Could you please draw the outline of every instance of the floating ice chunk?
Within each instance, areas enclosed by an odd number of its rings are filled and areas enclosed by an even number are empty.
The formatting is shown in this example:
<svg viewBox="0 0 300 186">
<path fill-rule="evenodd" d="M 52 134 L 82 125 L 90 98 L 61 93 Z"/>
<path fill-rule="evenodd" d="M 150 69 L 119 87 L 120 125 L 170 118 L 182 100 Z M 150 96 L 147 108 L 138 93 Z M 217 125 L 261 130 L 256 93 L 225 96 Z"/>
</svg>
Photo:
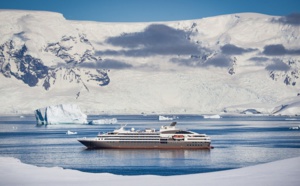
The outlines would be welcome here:
<svg viewBox="0 0 300 186">
<path fill-rule="evenodd" d="M 159 116 L 158 120 L 159 118 L 159 121 L 164 121 L 173 120 L 174 118 L 173 117 Z"/>
<path fill-rule="evenodd" d="M 297 121 L 297 119 L 295 118 L 287 118 L 284 120 L 291 121 Z"/>
<path fill-rule="evenodd" d="M 37 122 L 37 124 L 87 124 L 87 115 L 83 113 L 77 105 L 73 104 L 60 104 L 58 105 L 50 106 L 43 108 L 42 108 L 35 110 L 35 114 Z"/>
<path fill-rule="evenodd" d="M 72 135 L 77 134 L 77 132 L 73 132 L 69 130 L 65 133 L 68 135 Z"/>
<path fill-rule="evenodd" d="M 294 130 L 299 130 L 300 129 L 300 125 L 298 126 L 294 126 L 289 128 L 289 129 Z"/>
<path fill-rule="evenodd" d="M 118 122 L 117 118 L 109 118 L 105 119 L 93 120 L 92 121 L 88 123 L 90 124 L 116 124 Z"/>
<path fill-rule="evenodd" d="M 206 119 L 219 119 L 222 117 L 219 115 L 203 115 L 203 118 Z"/>
</svg>

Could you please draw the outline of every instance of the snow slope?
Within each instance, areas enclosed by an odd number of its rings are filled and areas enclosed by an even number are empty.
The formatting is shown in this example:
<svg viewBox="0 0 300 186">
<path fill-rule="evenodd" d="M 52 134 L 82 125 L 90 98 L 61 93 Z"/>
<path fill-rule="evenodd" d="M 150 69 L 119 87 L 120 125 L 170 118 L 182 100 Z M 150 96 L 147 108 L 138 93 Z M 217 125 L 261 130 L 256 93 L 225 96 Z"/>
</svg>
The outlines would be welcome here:
<svg viewBox="0 0 300 186">
<path fill-rule="evenodd" d="M 60 13 L 31 11 L 0 10 L 0 101 L 2 105 L 0 109 L 0 114 L 18 114 L 31 113 L 38 108 L 65 103 L 79 105 L 82 111 L 87 114 L 116 113 L 127 113 L 131 114 L 146 113 L 216 114 L 225 113 L 241 113 L 248 109 L 254 109 L 261 113 L 268 114 L 273 114 L 276 107 L 283 105 L 292 104 L 299 101 L 300 33 L 300 26 L 286 21 L 289 17 L 281 17 L 250 13 L 226 15 L 195 20 L 149 23 L 110 23 L 75 21 L 66 20 Z M 281 113 L 291 115 L 300 114 L 299 104 L 294 104 L 292 111 Z"/>
<path fill-rule="evenodd" d="M 26 186 L 27 185 L 33 186 L 40 185 L 70 185 L 74 186 L 79 185 L 124 185 L 122 186 L 149 185 L 200 185 L 215 186 L 219 185 L 230 186 L 234 185 L 253 186 L 251 185 L 262 186 L 268 185 L 277 186 L 295 186 L 299 184 L 300 164 L 300 157 L 293 158 L 249 167 L 225 171 L 189 175 L 173 176 L 154 176 L 150 175 L 142 176 L 119 176 L 106 173 L 96 174 L 98 173 L 86 173 L 73 170 L 69 170 L 56 167 L 49 168 L 43 167 L 38 167 L 21 163 L 18 159 L 0 157 L 0 184 L 5 186 L 22 185 Z"/>
</svg>

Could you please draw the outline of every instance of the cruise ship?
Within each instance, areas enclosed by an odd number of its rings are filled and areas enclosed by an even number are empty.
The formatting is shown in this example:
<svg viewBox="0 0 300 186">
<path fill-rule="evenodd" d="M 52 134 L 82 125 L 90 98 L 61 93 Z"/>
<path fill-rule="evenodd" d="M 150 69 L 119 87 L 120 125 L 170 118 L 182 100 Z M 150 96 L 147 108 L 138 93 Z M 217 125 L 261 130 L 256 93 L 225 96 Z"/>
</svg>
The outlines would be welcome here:
<svg viewBox="0 0 300 186">
<path fill-rule="evenodd" d="M 108 133 L 99 134 L 94 138 L 82 138 L 77 140 L 90 149 L 211 149 L 211 142 L 210 138 L 205 134 L 199 134 L 195 132 L 180 129 L 176 128 L 176 122 L 172 122 L 170 126 L 161 126 L 160 130 L 156 131 L 156 130 L 152 128 L 148 128 L 142 131 L 136 130 L 132 128 L 126 131 L 125 126 L 121 126 L 120 128 Z"/>
</svg>

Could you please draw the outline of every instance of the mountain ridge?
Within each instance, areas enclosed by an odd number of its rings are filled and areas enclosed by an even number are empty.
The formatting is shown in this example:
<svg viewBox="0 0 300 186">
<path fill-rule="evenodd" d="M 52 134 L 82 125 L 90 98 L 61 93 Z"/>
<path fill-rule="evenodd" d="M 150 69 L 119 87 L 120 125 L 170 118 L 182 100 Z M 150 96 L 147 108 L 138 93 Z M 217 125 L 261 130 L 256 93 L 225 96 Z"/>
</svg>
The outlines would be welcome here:
<svg viewBox="0 0 300 186">
<path fill-rule="evenodd" d="M 0 32 L 1 36 L 0 43 L 0 88 L 0 100 L 4 107 L 0 109 L 0 113 L 29 113 L 38 108 L 63 103 L 76 103 L 87 113 L 181 113 L 185 114 L 208 113 L 240 113 L 248 109 L 255 109 L 264 114 L 272 114 L 272 110 L 288 99 L 298 103 L 299 98 L 300 52 L 298 45 L 300 38 L 300 25 L 288 16 L 284 17 L 250 13 L 233 14 L 192 20 L 164 22 L 129 23 L 114 23 L 66 20 L 62 14 L 49 12 L 21 11 L 0 10 L 1 23 Z M 13 93 L 5 82 L 9 79 L 19 80 L 12 83 L 17 89 Z M 25 102 L 20 104 L 20 99 Z M 11 100 L 6 99 L 10 96 Z"/>
</svg>

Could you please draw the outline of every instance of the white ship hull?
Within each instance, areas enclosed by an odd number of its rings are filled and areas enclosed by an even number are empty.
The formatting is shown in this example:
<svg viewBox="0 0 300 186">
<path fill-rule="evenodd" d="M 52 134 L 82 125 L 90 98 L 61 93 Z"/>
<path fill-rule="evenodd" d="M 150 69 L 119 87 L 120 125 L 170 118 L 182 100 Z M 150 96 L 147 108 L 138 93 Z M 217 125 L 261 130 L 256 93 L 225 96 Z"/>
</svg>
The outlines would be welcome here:
<svg viewBox="0 0 300 186">
<path fill-rule="evenodd" d="M 99 140 L 96 138 L 91 139 L 85 138 L 87 139 L 79 139 L 78 141 L 80 142 L 88 148 L 91 149 L 211 149 L 210 142 L 210 141 L 195 142 L 189 141 L 177 141 L 173 140 L 159 141 L 148 141 L 150 142 L 142 141 L 105 141 Z"/>
<path fill-rule="evenodd" d="M 124 126 L 119 129 L 112 132 L 107 133 L 103 134 L 99 134 L 96 138 L 84 138 L 77 140 L 90 149 L 211 149 L 211 141 L 209 137 L 205 134 L 200 134 L 190 131 L 186 131 L 175 128 L 176 122 L 174 122 L 169 126 L 162 126 L 159 131 L 155 131 L 155 129 L 146 129 L 143 131 L 136 131 L 132 128 L 130 131 L 124 130 Z"/>
</svg>

